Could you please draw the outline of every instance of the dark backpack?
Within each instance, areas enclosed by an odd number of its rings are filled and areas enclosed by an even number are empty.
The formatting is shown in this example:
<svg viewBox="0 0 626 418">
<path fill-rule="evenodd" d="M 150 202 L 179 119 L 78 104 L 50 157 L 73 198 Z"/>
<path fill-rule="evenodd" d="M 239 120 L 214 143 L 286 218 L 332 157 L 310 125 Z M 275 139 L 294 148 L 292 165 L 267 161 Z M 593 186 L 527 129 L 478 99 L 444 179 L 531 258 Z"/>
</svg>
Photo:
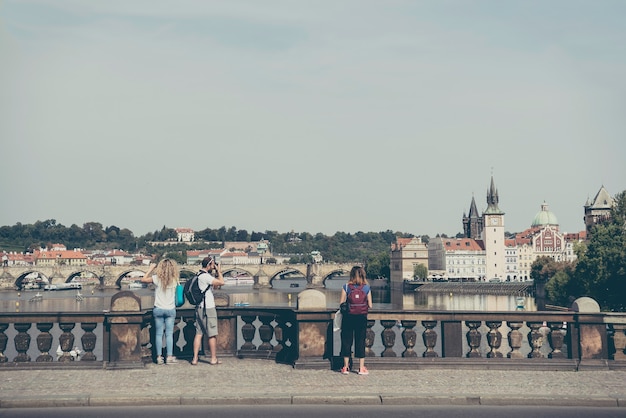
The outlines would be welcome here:
<svg viewBox="0 0 626 418">
<path fill-rule="evenodd" d="M 191 279 L 188 279 L 185 283 L 183 291 L 185 297 L 191 305 L 198 306 L 204 299 L 205 294 L 210 287 L 209 285 L 204 291 L 200 290 L 199 285 L 198 279 L 199 275 L 203 273 L 202 270 L 194 275 Z"/>
<path fill-rule="evenodd" d="M 368 313 L 369 306 L 366 292 L 363 290 L 365 285 L 357 287 L 351 284 L 347 286 L 349 291 L 347 295 L 347 299 L 349 307 L 349 313 L 355 315 L 363 315 Z"/>
</svg>

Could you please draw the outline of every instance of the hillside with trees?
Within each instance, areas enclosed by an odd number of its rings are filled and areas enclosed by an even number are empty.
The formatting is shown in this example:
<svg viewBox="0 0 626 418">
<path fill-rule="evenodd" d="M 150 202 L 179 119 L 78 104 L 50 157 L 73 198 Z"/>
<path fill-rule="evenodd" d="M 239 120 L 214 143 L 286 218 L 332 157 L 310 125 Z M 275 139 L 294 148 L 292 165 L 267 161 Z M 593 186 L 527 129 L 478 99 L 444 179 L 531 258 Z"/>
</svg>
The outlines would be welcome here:
<svg viewBox="0 0 626 418">
<path fill-rule="evenodd" d="M 175 243 L 177 234 L 174 228 L 163 227 L 159 230 L 136 238 L 130 229 L 113 226 L 104 226 L 97 222 L 88 222 L 81 227 L 74 224 L 67 227 L 52 219 L 29 224 L 20 224 L 0 227 L 0 251 L 31 252 L 36 249 L 49 247 L 56 243 L 64 244 L 68 249 L 78 248 L 94 250 L 101 249 L 119 249 L 132 253 L 141 252 L 145 254 L 161 256 L 165 254 L 180 261 L 186 259 L 186 251 L 196 249 L 221 248 L 224 242 L 233 241 L 256 242 L 263 240 L 269 241 L 271 254 L 290 255 L 290 263 L 307 263 L 312 261 L 310 253 L 315 250 L 320 251 L 325 261 L 336 262 L 354 262 L 365 263 L 371 277 L 383 276 L 389 278 L 389 254 L 391 244 L 395 242 L 397 237 L 412 237 L 413 235 L 389 230 L 381 232 L 362 232 L 352 233 L 338 232 L 331 236 L 318 233 L 314 235 L 306 232 L 297 232 L 280 233 L 276 231 L 250 232 L 235 227 L 214 229 L 208 228 L 195 232 L 195 243 Z M 168 241 L 170 245 L 164 247 L 152 243 Z M 422 237 L 427 242 L 428 236 Z"/>
</svg>

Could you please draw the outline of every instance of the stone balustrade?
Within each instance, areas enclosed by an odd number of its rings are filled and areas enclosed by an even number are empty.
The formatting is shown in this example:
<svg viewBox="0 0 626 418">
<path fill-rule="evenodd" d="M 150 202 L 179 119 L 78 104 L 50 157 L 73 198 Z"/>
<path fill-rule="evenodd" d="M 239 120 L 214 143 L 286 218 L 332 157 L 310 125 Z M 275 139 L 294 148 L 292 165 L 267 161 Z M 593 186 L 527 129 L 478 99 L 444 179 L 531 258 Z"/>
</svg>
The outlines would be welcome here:
<svg viewBox="0 0 626 418">
<path fill-rule="evenodd" d="M 368 316 L 368 327 L 366 337 L 366 355 L 373 368 L 416 368 L 433 367 L 574 370 L 589 368 L 626 368 L 626 313 L 603 313 L 592 310 L 588 312 L 578 310 L 554 312 L 400 311 L 371 311 Z M 139 367 L 155 359 L 151 309 L 141 309 L 139 300 L 130 290 L 117 293 L 111 300 L 111 310 L 100 313 L 0 313 L 0 367 Z M 218 354 L 237 356 L 241 358 L 264 358 L 300 368 L 335 368 L 339 362 L 339 332 L 334 332 L 332 323 L 335 311 L 325 308 L 325 300 L 316 300 L 308 298 L 299 299 L 298 307 L 270 308 L 229 306 L 228 300 L 222 300 L 217 296 L 219 321 Z M 178 309 L 175 330 L 175 355 L 182 359 L 191 359 L 195 331 L 193 308 Z"/>
</svg>

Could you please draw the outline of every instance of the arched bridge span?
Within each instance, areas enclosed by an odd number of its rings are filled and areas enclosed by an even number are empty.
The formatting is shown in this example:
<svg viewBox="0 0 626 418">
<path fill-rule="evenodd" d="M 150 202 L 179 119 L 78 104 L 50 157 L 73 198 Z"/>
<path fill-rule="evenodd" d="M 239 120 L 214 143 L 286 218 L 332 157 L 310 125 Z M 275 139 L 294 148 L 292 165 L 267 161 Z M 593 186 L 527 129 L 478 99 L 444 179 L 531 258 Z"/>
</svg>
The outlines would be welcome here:
<svg viewBox="0 0 626 418">
<path fill-rule="evenodd" d="M 24 265 L 22 266 L 4 266 L 0 275 L 0 289 L 21 289 L 24 283 L 37 280 L 45 284 L 55 284 L 68 283 L 74 281 L 93 282 L 104 288 L 119 288 L 123 280 L 133 280 L 133 276 L 140 277 L 147 271 L 148 266 L 115 265 L 97 266 L 74 266 L 62 265 L 48 266 Z M 254 278 L 255 285 L 261 287 L 270 287 L 273 280 L 279 280 L 279 276 L 289 273 L 297 274 L 306 278 L 307 285 L 313 287 L 324 287 L 327 279 L 338 274 L 348 274 L 354 264 L 342 263 L 327 263 L 323 264 L 279 264 L 245 265 L 223 264 L 222 269 L 223 273 L 234 271 L 245 273 Z M 181 277 L 190 276 L 199 270 L 199 265 L 180 265 Z"/>
</svg>

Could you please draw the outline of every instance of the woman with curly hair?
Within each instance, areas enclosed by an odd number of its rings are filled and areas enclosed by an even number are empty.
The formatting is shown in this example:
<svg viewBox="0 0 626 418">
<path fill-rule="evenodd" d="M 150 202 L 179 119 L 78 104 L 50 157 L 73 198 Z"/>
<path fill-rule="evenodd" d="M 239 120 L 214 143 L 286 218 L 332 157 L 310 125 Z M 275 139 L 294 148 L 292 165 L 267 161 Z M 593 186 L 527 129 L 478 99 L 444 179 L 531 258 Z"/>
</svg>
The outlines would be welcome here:
<svg viewBox="0 0 626 418">
<path fill-rule="evenodd" d="M 148 271 L 141 280 L 143 283 L 152 283 L 156 285 L 153 313 L 155 329 L 155 347 L 157 364 L 164 364 L 163 351 L 163 334 L 165 333 L 167 364 L 177 363 L 176 359 L 173 355 L 173 331 L 176 314 L 175 299 L 175 292 L 176 286 L 179 282 L 179 268 L 177 263 L 171 259 L 166 258 L 161 260 L 158 264 L 150 264 Z"/>
</svg>

